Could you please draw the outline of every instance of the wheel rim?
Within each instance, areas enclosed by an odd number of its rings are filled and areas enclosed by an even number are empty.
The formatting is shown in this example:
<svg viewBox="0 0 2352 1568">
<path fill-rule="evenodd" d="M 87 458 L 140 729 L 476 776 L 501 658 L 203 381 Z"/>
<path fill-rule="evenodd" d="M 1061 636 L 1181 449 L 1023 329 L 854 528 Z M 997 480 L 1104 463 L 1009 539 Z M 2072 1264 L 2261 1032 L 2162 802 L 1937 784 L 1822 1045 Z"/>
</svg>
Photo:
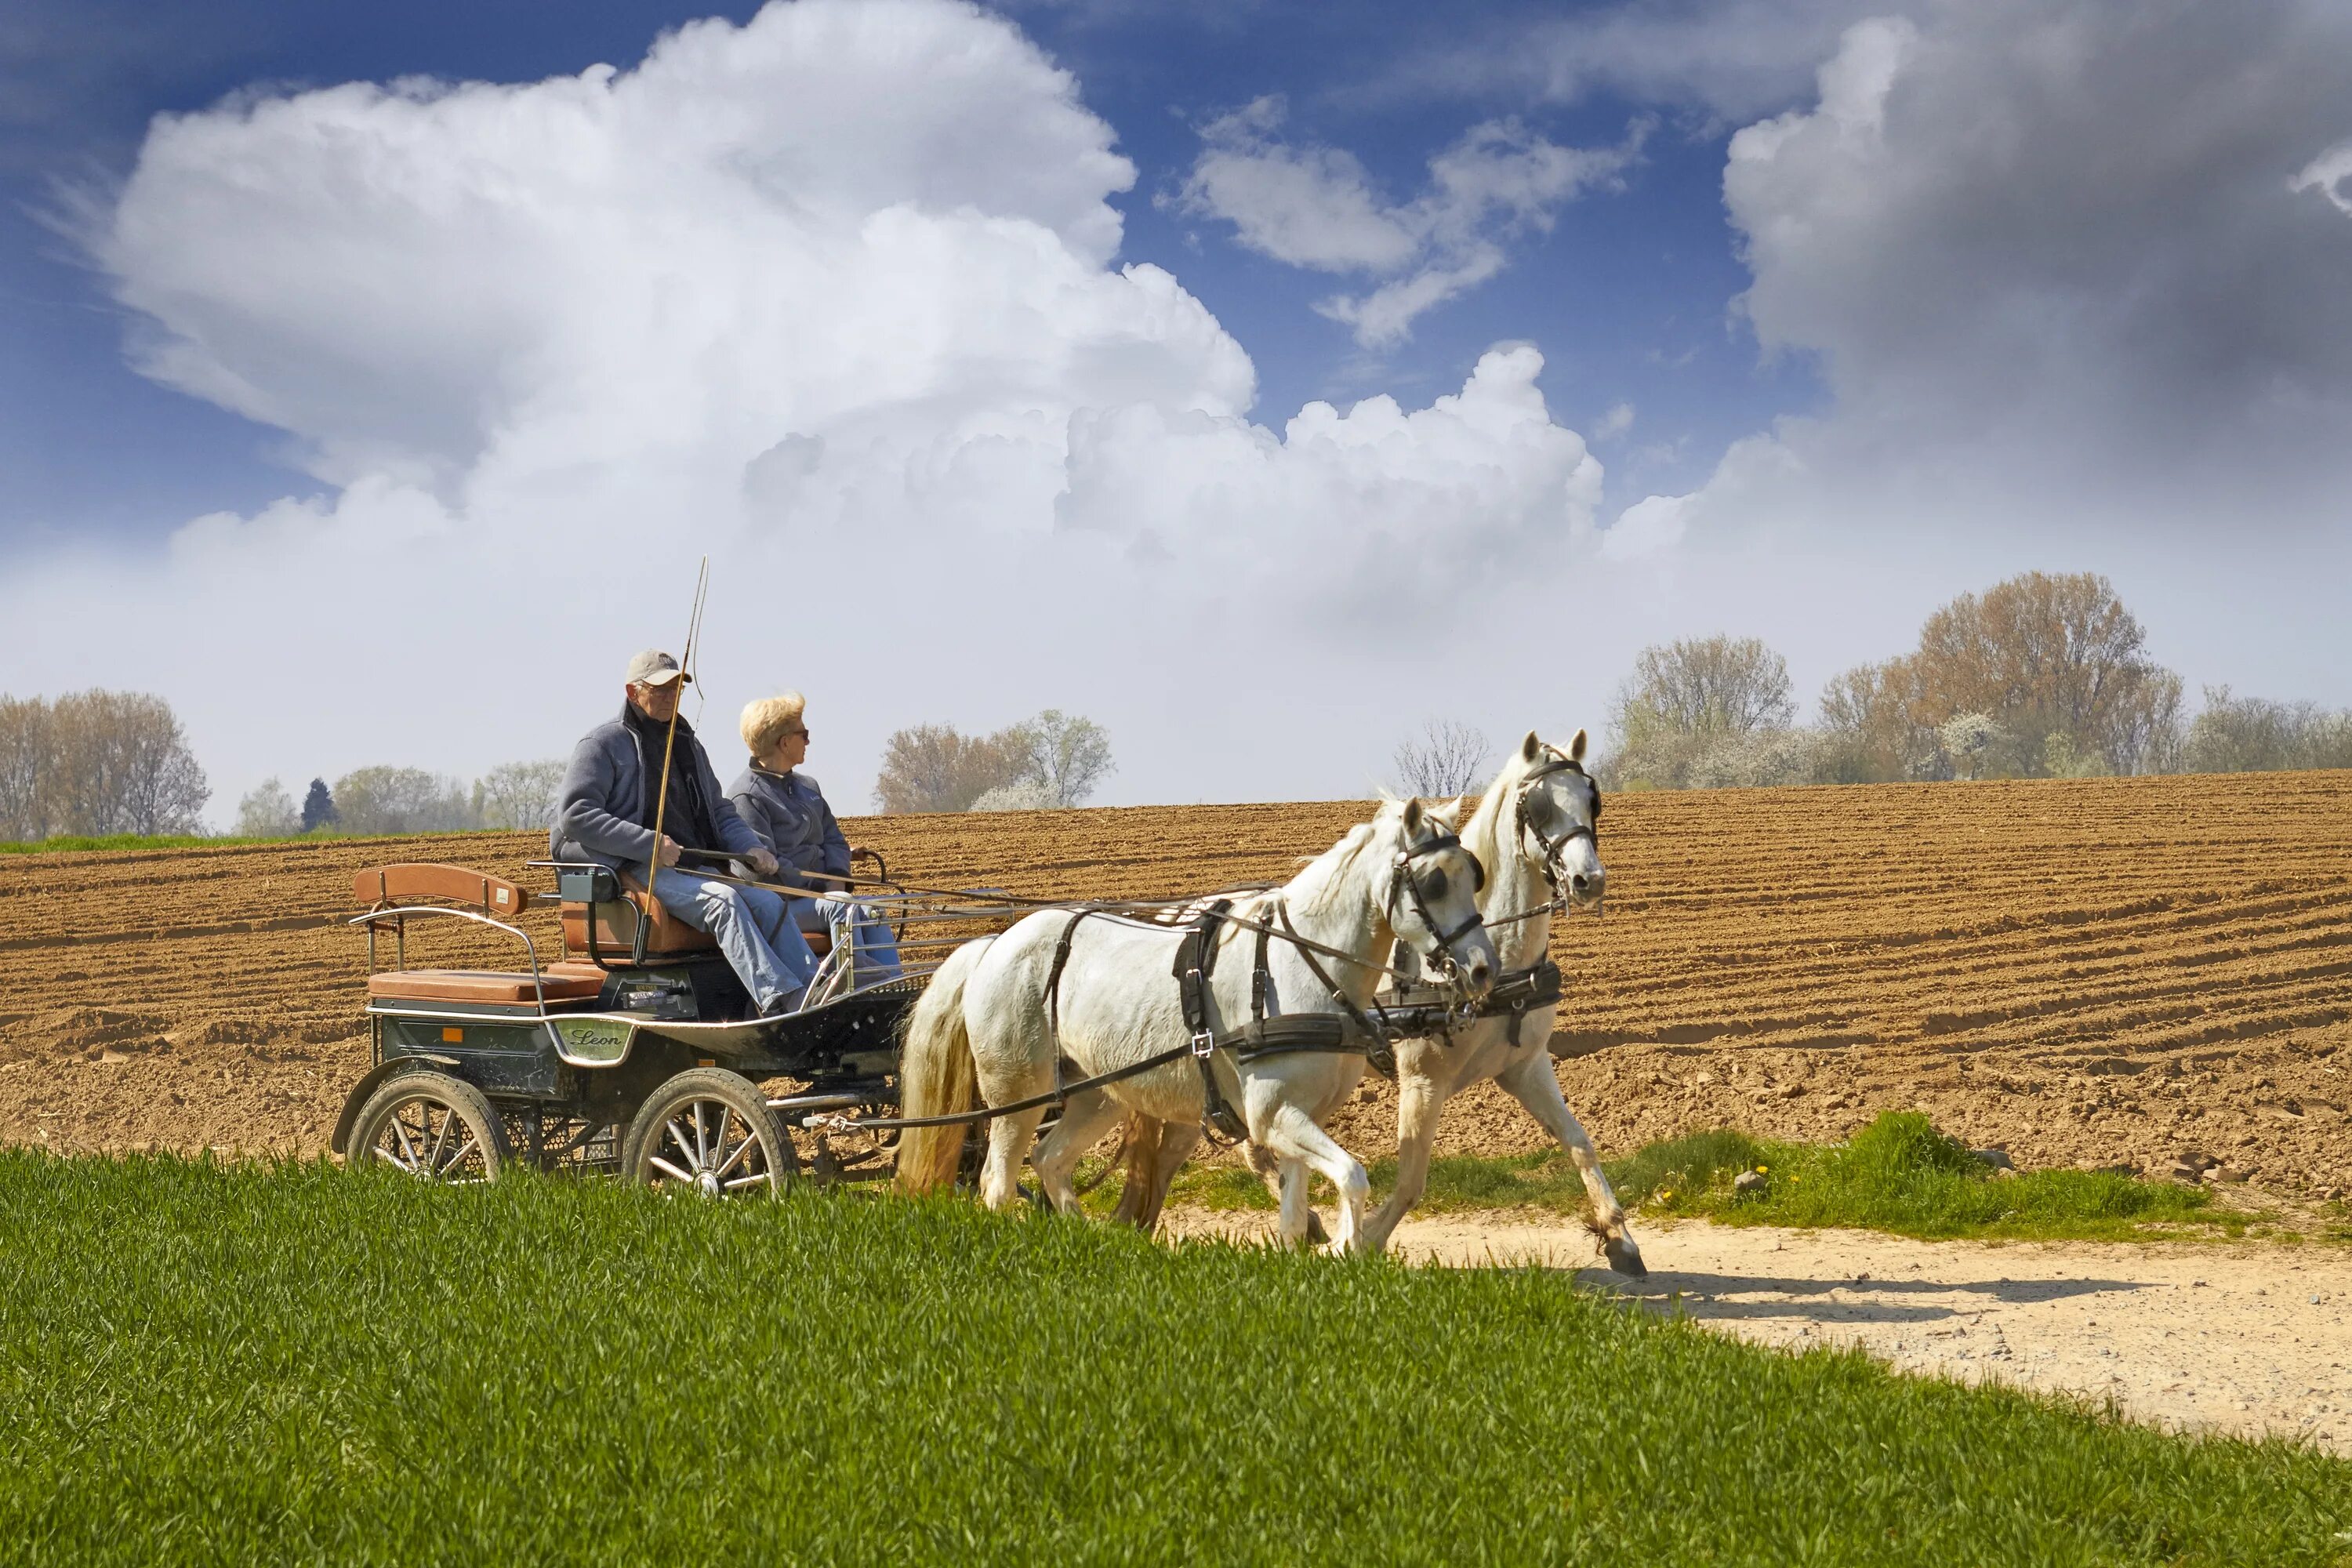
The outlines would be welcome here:
<svg viewBox="0 0 2352 1568">
<path fill-rule="evenodd" d="M 732 1106 L 718 1099 L 697 1097 L 672 1109 L 643 1159 L 645 1178 L 652 1186 L 713 1198 L 776 1191 L 781 1181 L 774 1152 L 758 1129 Z"/>
<path fill-rule="evenodd" d="M 449 1103 L 427 1092 L 396 1102 L 383 1120 L 368 1147 L 369 1159 L 424 1180 L 449 1184 L 481 1183 L 496 1174 L 478 1129 Z"/>
</svg>

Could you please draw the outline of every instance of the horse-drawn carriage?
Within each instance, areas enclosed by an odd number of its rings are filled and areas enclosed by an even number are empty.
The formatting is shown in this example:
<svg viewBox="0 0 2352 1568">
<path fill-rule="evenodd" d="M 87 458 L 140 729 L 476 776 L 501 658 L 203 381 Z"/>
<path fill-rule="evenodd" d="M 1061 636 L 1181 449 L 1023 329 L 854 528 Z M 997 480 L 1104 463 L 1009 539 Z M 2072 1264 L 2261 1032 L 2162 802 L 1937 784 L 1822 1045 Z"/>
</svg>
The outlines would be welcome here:
<svg viewBox="0 0 2352 1568">
<path fill-rule="evenodd" d="M 1545 1047 L 1563 978 L 1546 954 L 1553 916 L 1601 905 L 1600 791 L 1582 769 L 1582 731 L 1563 751 L 1529 733 L 1464 822 L 1412 800 L 1386 804 L 1285 883 L 1171 900 L 1052 902 L 985 890 L 943 893 L 859 881 L 853 899 L 883 907 L 907 949 L 946 955 L 887 977 L 859 974 L 858 942 L 836 927 L 801 1002 L 788 1014 L 761 1016 L 712 941 L 599 865 L 534 861 L 556 876 L 563 957 L 547 961 L 517 919 L 544 896 L 461 867 L 402 864 L 360 874 L 374 1064 L 352 1092 L 332 1142 L 353 1163 L 387 1163 L 435 1180 L 488 1179 L 509 1162 L 615 1169 L 625 1180 L 716 1195 L 781 1191 L 802 1169 L 789 1123 L 809 1134 L 818 1178 L 896 1173 L 910 1191 L 971 1179 L 992 1207 L 1028 1194 L 1071 1213 L 1076 1160 L 1125 1114 L 1148 1140 L 1127 1156 L 1144 1223 L 1205 1125 L 1241 1141 L 1280 1191 L 1280 1235 L 1305 1239 L 1309 1169 L 1339 1194 L 1335 1247 L 1381 1247 L 1422 1188 L 1440 1105 L 1470 1084 L 1496 1081 L 1566 1147 L 1582 1176 L 1612 1267 L 1638 1274 L 1643 1264 L 1587 1135 L 1565 1105 Z M 1369 1217 L 1364 1168 L 1320 1126 L 1370 1062 L 1400 1080 L 1398 1189 Z M 408 923 L 429 916 L 478 922 L 522 943 L 528 972 L 409 968 Z M 829 1140 L 864 1140 L 845 1162 Z M 388 931 L 395 964 L 376 965 Z"/>
<path fill-rule="evenodd" d="M 896 1106 L 897 1029 L 932 967 L 917 957 L 901 974 L 861 974 L 857 945 L 844 931 L 808 933 L 821 965 L 799 1010 L 761 1018 L 710 936 L 688 925 L 602 865 L 530 862 L 556 881 L 551 895 L 465 867 L 402 863 L 360 872 L 354 883 L 368 939 L 371 1068 L 349 1093 L 331 1145 L 352 1163 L 379 1162 L 439 1181 L 494 1179 L 509 1163 L 611 1170 L 635 1183 L 690 1186 L 710 1195 L 777 1190 L 801 1174 L 802 1158 L 788 1128 L 814 1111 L 885 1113 Z M 513 970 L 410 967 L 411 924 L 454 921 L 493 929 L 518 942 L 527 968 Z M 965 900 L 893 892 L 883 867 L 873 897 L 905 940 L 908 921 L 935 923 L 943 934 L 913 938 L 915 953 L 960 940 L 947 931 L 986 929 L 992 912 L 981 894 Z M 812 1140 L 818 1179 L 886 1173 L 886 1146 L 838 1151 L 824 1134 Z M 520 917 L 546 903 L 557 904 L 562 953 L 548 955 Z M 793 1087 L 772 1096 L 760 1086 L 782 1079 Z"/>
</svg>

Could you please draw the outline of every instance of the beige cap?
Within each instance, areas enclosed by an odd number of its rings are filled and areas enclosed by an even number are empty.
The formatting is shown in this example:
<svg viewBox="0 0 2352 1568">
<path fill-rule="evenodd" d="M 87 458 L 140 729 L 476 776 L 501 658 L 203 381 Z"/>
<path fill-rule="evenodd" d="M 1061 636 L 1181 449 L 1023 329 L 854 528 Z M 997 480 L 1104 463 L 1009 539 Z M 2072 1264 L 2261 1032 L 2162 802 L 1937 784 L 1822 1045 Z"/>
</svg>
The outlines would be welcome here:
<svg viewBox="0 0 2352 1568">
<path fill-rule="evenodd" d="M 630 685 L 660 686 L 680 679 L 691 682 L 691 677 L 684 675 L 676 660 L 666 652 L 649 649 L 638 653 L 630 660 L 625 679 Z"/>
</svg>

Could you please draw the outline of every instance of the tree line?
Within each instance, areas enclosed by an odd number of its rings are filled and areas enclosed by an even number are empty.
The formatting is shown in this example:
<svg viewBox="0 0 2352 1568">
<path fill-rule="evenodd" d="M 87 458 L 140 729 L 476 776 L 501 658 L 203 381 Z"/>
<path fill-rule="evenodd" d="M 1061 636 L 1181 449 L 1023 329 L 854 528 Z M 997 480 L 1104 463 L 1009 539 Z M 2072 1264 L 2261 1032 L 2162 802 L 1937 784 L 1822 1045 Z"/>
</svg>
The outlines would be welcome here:
<svg viewBox="0 0 2352 1568">
<path fill-rule="evenodd" d="M 365 836 L 497 829 L 545 829 L 554 822 L 565 763 L 560 760 L 503 763 L 470 782 L 415 768 L 374 764 L 352 771 L 330 784 L 323 779 L 313 779 L 299 806 L 280 779 L 269 777 L 241 799 L 234 832 L 239 837 L 280 837 L 320 831 Z"/>
<path fill-rule="evenodd" d="M 2195 717 L 2185 716 L 2181 679 L 2149 655 L 2145 631 L 2102 575 L 2028 574 L 1957 598 L 1929 616 L 1913 651 L 1843 671 L 1827 682 L 1816 703 L 1817 722 L 1801 727 L 1786 661 L 1759 640 L 1720 636 L 1645 647 L 1612 706 L 1603 781 L 1618 788 L 1666 788 L 2008 777 L 2060 777 L 2352 766 L 2352 712 L 2235 697 L 2227 687 L 2208 687 Z"/>
<path fill-rule="evenodd" d="M 1083 804 L 1115 768 L 1107 731 L 1085 717 L 1050 710 L 988 735 L 966 736 L 950 723 L 926 723 L 896 731 L 887 740 L 874 794 L 876 806 L 885 814 L 1011 810 L 1068 807 Z"/>
<path fill-rule="evenodd" d="M 37 840 L 58 836 L 170 835 L 203 832 L 202 812 L 212 792 L 169 703 L 151 695 L 93 689 L 49 700 L 0 697 L 0 840 Z"/>
</svg>

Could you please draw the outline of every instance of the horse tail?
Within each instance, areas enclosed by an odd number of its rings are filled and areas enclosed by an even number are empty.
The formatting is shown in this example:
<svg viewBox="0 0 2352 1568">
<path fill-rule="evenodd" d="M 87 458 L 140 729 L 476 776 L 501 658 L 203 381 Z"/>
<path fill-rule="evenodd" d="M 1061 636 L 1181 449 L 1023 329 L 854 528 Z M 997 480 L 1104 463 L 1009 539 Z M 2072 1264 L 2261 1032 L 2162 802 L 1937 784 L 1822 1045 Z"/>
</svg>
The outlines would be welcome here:
<svg viewBox="0 0 2352 1568">
<path fill-rule="evenodd" d="M 913 1118 L 958 1114 L 971 1110 L 977 1096 L 977 1075 L 963 1006 L 968 976 L 993 938 L 979 938 L 956 949 L 938 970 L 909 1015 L 904 1035 L 899 1072 L 900 1112 Z M 896 1181 L 902 1193 L 924 1194 L 951 1185 L 957 1176 L 969 1126 L 961 1123 L 903 1130 L 896 1156 Z"/>
</svg>

